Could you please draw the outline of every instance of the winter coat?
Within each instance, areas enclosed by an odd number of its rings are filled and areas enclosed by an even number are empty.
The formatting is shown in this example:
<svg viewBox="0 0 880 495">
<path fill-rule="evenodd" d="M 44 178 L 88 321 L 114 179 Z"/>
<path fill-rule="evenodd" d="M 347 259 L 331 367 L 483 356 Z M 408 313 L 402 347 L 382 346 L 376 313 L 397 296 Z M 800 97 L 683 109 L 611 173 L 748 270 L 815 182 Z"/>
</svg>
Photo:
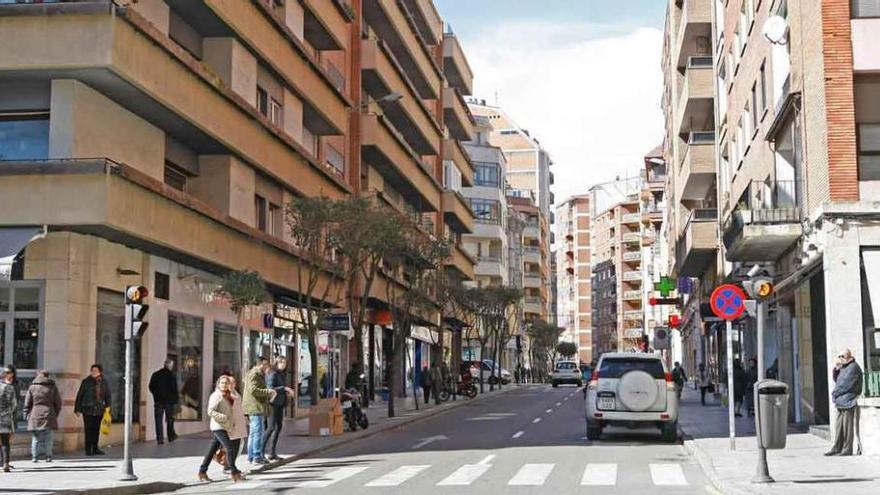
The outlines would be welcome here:
<svg viewBox="0 0 880 495">
<path fill-rule="evenodd" d="M 105 409 L 111 405 L 111 390 L 106 378 L 95 379 L 89 375 L 82 381 L 77 394 L 75 402 L 74 412 L 94 416 L 102 416 Z"/>
<path fill-rule="evenodd" d="M 29 431 L 55 430 L 59 427 L 57 419 L 62 407 L 61 396 L 53 380 L 38 375 L 33 381 L 26 394 L 24 408 L 24 413 L 27 419 L 27 427 Z"/>
<path fill-rule="evenodd" d="M 237 392 L 232 392 L 232 397 L 234 398 L 234 402 L 232 406 L 232 412 L 234 420 L 231 430 L 227 430 L 230 440 L 243 439 L 248 436 L 248 421 L 243 411 L 243 403 L 242 398 Z"/>
<path fill-rule="evenodd" d="M 424 367 L 420 374 L 420 386 L 423 388 L 430 388 L 432 385 L 430 370 Z"/>
<path fill-rule="evenodd" d="M 266 381 L 267 387 L 276 391 L 276 397 L 269 403 L 274 407 L 283 407 L 287 405 L 286 383 L 284 373 L 285 372 L 274 369 L 268 373 L 266 377 Z"/>
<path fill-rule="evenodd" d="M 179 403 L 179 396 L 177 386 L 177 378 L 175 373 L 163 367 L 152 374 L 149 384 L 149 389 L 156 405 L 173 405 Z"/>
<path fill-rule="evenodd" d="M 0 434 L 14 433 L 15 429 L 15 422 L 14 417 L 18 402 L 13 385 L 4 382 L 0 382 Z"/>
<path fill-rule="evenodd" d="M 682 387 L 687 380 L 686 373 L 682 367 L 677 367 L 673 369 L 672 375 L 674 383 Z"/>
<path fill-rule="evenodd" d="M 862 392 L 863 373 L 858 364 L 853 360 L 840 367 L 832 393 L 832 397 L 834 404 L 837 409 L 846 410 L 856 407 L 858 398 Z"/>
<path fill-rule="evenodd" d="M 743 399 L 745 394 L 746 384 L 746 375 L 744 370 L 740 367 L 734 367 L 734 392 L 733 396 L 735 401 L 739 401 Z"/>
<path fill-rule="evenodd" d="M 239 420 L 234 413 L 234 406 L 235 396 L 231 395 L 227 399 L 220 391 L 215 390 L 209 398 L 207 411 L 210 418 L 210 431 L 216 431 L 223 430 L 229 432 L 235 430 L 236 424 Z M 241 417 L 241 422 L 245 419 Z"/>
<path fill-rule="evenodd" d="M 269 398 L 271 389 L 267 387 L 266 381 L 260 366 L 255 366 L 250 369 L 246 375 L 243 391 L 243 410 L 245 415 L 261 415 L 265 416 L 269 414 Z"/>
<path fill-rule="evenodd" d="M 443 380 L 442 374 L 439 367 L 435 366 L 429 369 L 430 383 L 432 387 L 443 387 Z"/>
</svg>

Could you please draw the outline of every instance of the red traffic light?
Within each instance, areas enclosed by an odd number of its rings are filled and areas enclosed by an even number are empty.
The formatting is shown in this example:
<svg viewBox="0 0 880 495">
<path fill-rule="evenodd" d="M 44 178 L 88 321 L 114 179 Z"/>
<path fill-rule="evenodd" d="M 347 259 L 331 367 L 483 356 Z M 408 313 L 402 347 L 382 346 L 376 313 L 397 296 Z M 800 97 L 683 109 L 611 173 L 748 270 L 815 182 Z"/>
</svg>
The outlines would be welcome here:
<svg viewBox="0 0 880 495">
<path fill-rule="evenodd" d="M 681 321 L 681 317 L 678 315 L 670 315 L 669 318 L 669 327 L 674 328 L 679 328 L 682 322 Z"/>
</svg>

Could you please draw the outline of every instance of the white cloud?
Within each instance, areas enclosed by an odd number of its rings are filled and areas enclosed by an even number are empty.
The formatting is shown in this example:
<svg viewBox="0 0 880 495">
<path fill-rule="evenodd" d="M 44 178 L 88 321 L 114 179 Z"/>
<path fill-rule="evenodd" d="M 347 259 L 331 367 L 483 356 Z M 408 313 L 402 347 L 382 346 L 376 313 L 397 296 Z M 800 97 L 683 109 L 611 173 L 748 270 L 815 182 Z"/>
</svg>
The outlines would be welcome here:
<svg viewBox="0 0 880 495">
<path fill-rule="evenodd" d="M 638 174 L 644 154 L 661 142 L 663 135 L 663 117 L 660 105 L 662 90 L 662 73 L 660 64 L 662 32 L 653 28 L 619 28 L 582 23 L 551 23 L 536 21 L 499 23 L 462 42 L 475 75 L 475 94 L 493 105 L 497 91 L 499 105 L 544 145 L 555 161 L 554 172 L 556 179 L 553 188 L 558 201 L 572 194 L 583 193 L 591 185 L 620 176 Z"/>
</svg>

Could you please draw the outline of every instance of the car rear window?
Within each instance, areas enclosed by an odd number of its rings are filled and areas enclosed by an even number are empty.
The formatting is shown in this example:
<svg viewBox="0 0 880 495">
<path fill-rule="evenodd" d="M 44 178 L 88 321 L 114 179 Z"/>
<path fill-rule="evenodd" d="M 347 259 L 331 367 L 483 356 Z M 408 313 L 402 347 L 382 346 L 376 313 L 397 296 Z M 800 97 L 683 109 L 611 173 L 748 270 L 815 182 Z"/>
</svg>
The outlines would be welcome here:
<svg viewBox="0 0 880 495">
<path fill-rule="evenodd" d="M 644 371 L 656 379 L 664 379 L 665 373 L 662 364 L 659 360 L 647 359 L 617 358 L 609 358 L 603 360 L 599 372 L 601 378 L 619 378 L 625 373 L 632 370 L 639 370 Z"/>
<path fill-rule="evenodd" d="M 559 370 L 568 370 L 575 369 L 576 367 L 575 363 L 569 362 L 564 362 L 562 363 L 558 363 L 555 367 Z"/>
</svg>

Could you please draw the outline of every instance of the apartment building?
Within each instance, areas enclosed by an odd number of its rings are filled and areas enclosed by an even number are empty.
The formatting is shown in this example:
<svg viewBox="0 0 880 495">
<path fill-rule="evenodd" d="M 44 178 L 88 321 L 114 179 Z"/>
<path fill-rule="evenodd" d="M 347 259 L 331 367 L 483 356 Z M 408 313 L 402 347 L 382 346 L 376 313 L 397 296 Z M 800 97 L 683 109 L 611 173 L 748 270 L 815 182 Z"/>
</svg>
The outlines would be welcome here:
<svg viewBox="0 0 880 495">
<path fill-rule="evenodd" d="M 540 255 L 540 260 L 525 261 L 531 265 L 538 265 L 540 281 L 543 288 L 541 296 L 543 307 L 539 314 L 547 321 L 551 320 L 550 296 L 552 291 L 551 262 L 550 250 L 552 242 L 553 213 L 551 207 L 555 201 L 550 187 L 553 183 L 552 164 L 549 154 L 527 130 L 522 128 L 499 107 L 487 105 L 485 101 L 471 99 L 468 106 L 476 117 L 485 117 L 493 128 L 489 138 L 491 144 L 500 148 L 505 155 L 507 164 L 506 179 L 509 186 L 508 195 L 522 198 L 536 206 L 539 217 L 537 221 L 537 243 L 526 242 L 526 258 Z M 534 233 L 528 225 L 525 230 L 527 234 Z"/>
<path fill-rule="evenodd" d="M 473 213 L 459 191 L 473 184 L 474 171 L 459 142 L 473 139 L 473 119 L 462 96 L 471 92 L 472 74 L 456 37 L 447 32 L 431 1 L 302 1 L 142 0 L 136 2 L 82 1 L 0 4 L 0 31 L 9 42 L 0 55 L 0 308 L 0 333 L 6 343 L 3 361 L 18 366 L 24 386 L 41 367 L 54 373 L 66 404 L 72 403 L 78 383 L 93 362 L 102 363 L 112 389 L 114 420 L 122 420 L 123 290 L 128 284 L 144 284 L 151 292 L 150 326 L 136 355 L 135 433 L 141 439 L 154 437 L 152 412 L 145 390 L 150 373 L 169 357 L 177 362 L 184 405 L 178 415 L 178 433 L 186 434 L 208 429 L 203 407 L 218 372 L 239 368 L 235 316 L 216 291 L 225 272 L 250 267 L 266 279 L 271 301 L 244 316 L 252 353 L 289 355 L 295 364 L 290 382 L 303 383 L 302 335 L 297 340 L 296 281 L 301 261 L 284 226 L 284 208 L 294 196 L 321 194 L 335 199 L 364 193 L 420 224 L 426 234 L 453 240 L 447 271 L 465 279 L 474 278 L 474 260 L 464 251 L 460 236 L 473 232 Z M 382 311 L 384 290 L 375 288 L 366 348 L 350 354 L 369 363 L 370 382 L 381 387 L 388 320 Z M 320 336 L 321 367 L 337 365 L 334 376 L 344 375 L 350 356 L 345 339 Z M 419 327 L 412 347 L 437 354 L 456 333 Z M 82 443 L 81 423 L 66 408 L 58 440 L 67 451 Z M 123 428 L 115 424 L 107 441 L 118 442 Z M 266 313 L 274 314 L 274 328 L 263 328 Z M 427 322 L 439 328 L 441 314 Z"/>
<path fill-rule="evenodd" d="M 514 211 L 522 223 L 521 245 L 523 301 L 524 315 L 525 321 L 540 319 L 548 321 L 550 288 L 549 265 L 546 261 L 549 256 L 548 247 L 542 244 L 543 233 L 548 228 L 545 217 L 541 215 L 540 210 L 530 198 L 514 196 L 507 196 L 508 207 Z"/>
<path fill-rule="evenodd" d="M 673 95 L 676 81 L 688 81 L 679 91 L 687 98 L 668 106 L 668 159 L 683 145 L 685 124 L 699 122 L 713 116 L 712 150 L 698 146 L 692 133 L 679 162 L 679 176 L 673 166 L 670 204 L 683 205 L 704 191 L 693 186 L 713 182 L 705 192 L 717 198 L 698 200 L 691 212 L 710 207 L 718 220 L 684 224 L 675 248 L 681 275 L 694 276 L 691 293 L 704 294 L 721 279 L 737 282 L 755 264 L 776 278 L 776 291 L 765 313 L 766 348 L 756 349 L 754 317 L 736 326 L 735 358 L 749 359 L 762 351 L 768 371 L 792 386 L 791 421 L 821 425 L 834 421 L 835 411 L 830 405 L 831 368 L 841 349 L 850 348 L 866 372 L 864 395 L 859 401 L 862 442 L 865 452 L 876 452 L 880 437 L 880 348 L 876 330 L 880 306 L 874 286 L 880 275 L 878 264 L 880 216 L 876 159 L 879 88 L 875 75 L 880 66 L 876 48 L 880 35 L 880 1 L 689 1 L 669 3 L 667 43 L 667 95 Z M 718 369 L 724 335 L 718 325 L 692 318 L 699 323 L 684 348 L 694 359 Z M 714 95 L 711 110 L 688 114 L 687 108 L 707 107 L 689 95 L 702 92 L 711 76 Z M 700 175 L 716 179 L 692 180 L 697 148 L 715 163 Z M 696 276 L 698 266 L 690 264 L 699 250 L 706 254 L 708 268 Z M 685 317 L 701 313 L 694 305 L 686 309 Z M 711 64 L 694 61 L 711 54 Z M 692 219 L 712 216 L 696 213 Z M 715 231 L 711 247 L 709 230 Z"/>
<path fill-rule="evenodd" d="M 571 197 L 555 207 L 557 221 L 556 226 L 558 239 L 555 259 L 557 286 L 558 325 L 565 330 L 560 339 L 577 344 L 579 351 L 579 360 L 587 365 L 599 356 L 593 354 L 593 322 L 591 278 L 592 274 L 590 241 L 591 221 L 590 194 L 584 194 Z"/>
</svg>

